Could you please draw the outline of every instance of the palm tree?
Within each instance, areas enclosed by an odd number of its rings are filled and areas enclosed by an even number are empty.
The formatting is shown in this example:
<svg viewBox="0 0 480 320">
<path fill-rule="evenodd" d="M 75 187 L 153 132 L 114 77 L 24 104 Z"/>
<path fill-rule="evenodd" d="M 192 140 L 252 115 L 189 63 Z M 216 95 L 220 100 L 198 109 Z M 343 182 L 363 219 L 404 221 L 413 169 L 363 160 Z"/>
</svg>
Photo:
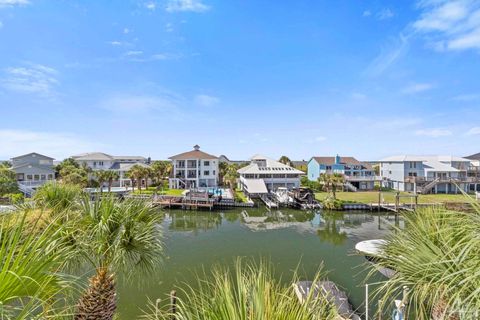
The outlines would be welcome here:
<svg viewBox="0 0 480 320">
<path fill-rule="evenodd" d="M 332 198 L 336 201 L 336 192 L 339 185 L 343 185 L 345 182 L 345 178 L 342 174 L 338 173 L 328 174 L 330 173 L 323 173 L 319 175 L 318 181 L 319 183 L 324 186 L 326 192 L 331 193 Z"/>
<path fill-rule="evenodd" d="M 145 189 L 148 189 L 148 180 L 152 178 L 153 177 L 153 173 L 150 167 L 142 167 L 142 177 L 145 181 Z"/>
<path fill-rule="evenodd" d="M 236 164 L 231 164 L 229 165 L 228 165 L 225 171 L 223 178 L 224 183 L 228 185 L 231 189 L 235 189 L 236 187 L 237 180 L 239 176 L 238 171 L 237 173 L 238 168 Z"/>
<path fill-rule="evenodd" d="M 166 161 L 154 161 L 151 166 L 152 172 L 152 174 L 155 179 L 157 183 L 160 183 L 170 175 L 172 169 L 172 165 L 170 162 Z"/>
<path fill-rule="evenodd" d="M 122 202 L 111 196 L 92 202 L 87 196 L 83 200 L 80 212 L 81 218 L 79 225 L 80 232 L 75 243 L 79 247 L 77 256 L 90 265 L 95 271 L 95 275 L 90 278 L 89 286 L 78 302 L 74 320 L 97 319 L 112 320 L 117 307 L 116 292 L 117 274 L 123 274 L 127 277 L 134 273 L 141 273 L 148 274 L 154 272 L 161 259 L 163 248 L 161 240 L 161 233 L 157 225 L 159 216 L 155 212 L 146 202 L 139 200 L 126 200 Z"/>
<path fill-rule="evenodd" d="M 111 170 L 107 170 L 106 172 L 105 170 L 105 178 L 108 183 L 108 191 L 110 194 L 113 181 L 120 179 L 119 178 L 119 173 L 116 171 Z"/>
<path fill-rule="evenodd" d="M 137 188 L 140 192 L 141 188 L 141 181 L 144 175 L 144 172 L 143 167 L 137 164 L 135 164 L 127 171 L 127 175 L 132 181 L 132 189 L 133 187 L 133 182 L 136 181 L 137 183 Z"/>
<path fill-rule="evenodd" d="M 293 166 L 292 163 L 292 161 L 286 156 L 281 156 L 281 159 L 280 157 L 279 162 L 289 166 Z"/>
<path fill-rule="evenodd" d="M 379 262 L 380 267 L 387 267 L 396 271 L 395 275 L 383 284 L 376 293 L 384 301 L 393 301 L 398 293 L 398 289 L 407 286 L 410 290 L 407 303 L 415 310 L 415 319 L 424 320 L 430 320 L 476 319 L 480 308 L 479 290 L 480 284 L 480 244 L 478 234 L 480 227 L 480 208 L 479 204 L 473 204 L 475 212 L 468 213 L 451 211 L 438 207 L 420 210 L 404 215 L 406 228 L 397 230 L 388 236 L 383 250 L 385 253 Z"/>
<path fill-rule="evenodd" d="M 338 313 L 329 301 L 321 295 L 316 296 L 312 289 L 303 303 L 299 303 L 292 286 L 287 284 L 295 283 L 298 278 L 295 274 L 291 281 L 283 282 L 278 280 L 274 275 L 272 264 L 263 261 L 258 264 L 251 262 L 244 263 L 240 258 L 235 263 L 233 270 L 217 267 L 213 268 L 212 274 L 204 275 L 204 279 L 200 278 L 196 289 L 190 286 L 185 289 L 185 298 L 178 298 L 178 302 L 174 311 L 166 311 L 157 305 L 151 304 L 150 311 L 144 314 L 143 319 L 148 320 L 172 319 L 185 320 L 194 319 L 199 320 L 224 319 L 247 320 L 267 319 L 272 320 L 331 320 L 340 318 Z M 315 281 L 320 280 L 320 272 L 314 277 Z"/>
<path fill-rule="evenodd" d="M 107 171 L 103 170 L 97 170 L 99 171 L 94 171 L 93 176 L 97 179 L 98 185 L 99 183 L 100 192 L 103 192 L 103 185 L 106 180 L 108 180 L 107 173 Z"/>
</svg>

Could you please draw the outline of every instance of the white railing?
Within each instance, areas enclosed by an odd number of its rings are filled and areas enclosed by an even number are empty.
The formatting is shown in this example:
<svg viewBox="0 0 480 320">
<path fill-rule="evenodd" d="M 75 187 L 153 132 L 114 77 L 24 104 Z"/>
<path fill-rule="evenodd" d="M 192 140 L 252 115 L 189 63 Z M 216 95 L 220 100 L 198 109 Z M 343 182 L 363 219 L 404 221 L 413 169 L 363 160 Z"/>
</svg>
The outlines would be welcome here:
<svg viewBox="0 0 480 320">
<path fill-rule="evenodd" d="M 28 187 L 36 187 L 41 186 L 49 182 L 52 182 L 56 180 L 44 180 L 32 181 L 28 180 L 30 181 L 18 181 L 18 184 L 21 185 Z"/>
<path fill-rule="evenodd" d="M 345 179 L 348 181 L 378 181 L 382 180 L 382 177 L 378 176 L 345 176 Z"/>
</svg>

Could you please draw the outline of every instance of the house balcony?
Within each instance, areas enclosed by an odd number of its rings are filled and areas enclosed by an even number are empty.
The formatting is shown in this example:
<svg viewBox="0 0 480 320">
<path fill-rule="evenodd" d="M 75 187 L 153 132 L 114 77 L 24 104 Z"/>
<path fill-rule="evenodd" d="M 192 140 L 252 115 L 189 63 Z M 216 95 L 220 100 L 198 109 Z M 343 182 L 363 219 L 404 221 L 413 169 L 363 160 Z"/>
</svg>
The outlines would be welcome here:
<svg viewBox="0 0 480 320">
<path fill-rule="evenodd" d="M 439 183 L 480 183 L 480 177 L 468 177 L 462 176 L 460 177 L 405 177 L 405 178 L 404 182 L 409 183 L 413 183 L 422 184 L 430 182 L 436 181 Z"/>
<path fill-rule="evenodd" d="M 354 182 L 371 181 L 381 181 L 382 179 L 383 178 L 379 176 L 375 176 L 371 175 L 373 176 L 345 176 L 346 181 Z"/>
</svg>

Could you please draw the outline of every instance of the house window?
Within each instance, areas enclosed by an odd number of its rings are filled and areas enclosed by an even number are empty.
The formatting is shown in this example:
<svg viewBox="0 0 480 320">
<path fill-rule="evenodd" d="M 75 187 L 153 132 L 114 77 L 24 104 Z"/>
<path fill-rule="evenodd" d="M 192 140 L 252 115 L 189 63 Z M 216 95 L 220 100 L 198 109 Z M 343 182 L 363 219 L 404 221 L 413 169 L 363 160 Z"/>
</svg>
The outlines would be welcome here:
<svg viewBox="0 0 480 320">
<path fill-rule="evenodd" d="M 208 161 L 204 161 L 204 166 L 210 166 L 210 162 Z"/>
<path fill-rule="evenodd" d="M 102 166 L 104 165 L 103 161 L 99 161 L 99 165 Z"/>
<path fill-rule="evenodd" d="M 32 180 L 33 178 L 33 176 L 31 175 L 27 175 L 27 180 Z"/>
<path fill-rule="evenodd" d="M 97 166 L 95 165 L 97 164 L 95 160 L 93 163 L 93 166 Z"/>
<path fill-rule="evenodd" d="M 41 178 L 42 181 L 46 180 L 46 176 L 47 175 L 43 174 L 42 173 Z"/>
<path fill-rule="evenodd" d="M 332 170 L 332 167 L 330 166 L 326 166 L 326 170 Z"/>
<path fill-rule="evenodd" d="M 52 180 L 53 179 L 53 175 L 52 174 L 48 174 L 48 180 Z"/>
<path fill-rule="evenodd" d="M 216 171 L 214 169 L 213 171 L 213 175 L 216 175 Z"/>
<path fill-rule="evenodd" d="M 204 176 L 209 176 L 209 171 L 207 170 L 208 171 L 204 171 Z"/>
<path fill-rule="evenodd" d="M 39 180 L 40 176 L 37 174 L 34 175 L 34 180 L 37 181 Z"/>
</svg>

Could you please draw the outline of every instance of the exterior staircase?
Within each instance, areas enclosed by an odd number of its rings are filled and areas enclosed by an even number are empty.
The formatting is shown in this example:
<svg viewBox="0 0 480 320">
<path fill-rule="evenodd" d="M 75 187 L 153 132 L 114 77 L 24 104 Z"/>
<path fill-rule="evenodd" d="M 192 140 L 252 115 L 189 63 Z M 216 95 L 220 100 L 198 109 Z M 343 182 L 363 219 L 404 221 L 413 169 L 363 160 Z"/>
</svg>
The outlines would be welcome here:
<svg viewBox="0 0 480 320">
<path fill-rule="evenodd" d="M 420 187 L 417 187 L 417 192 L 423 194 L 425 194 L 429 192 L 433 188 L 440 182 L 440 178 L 436 178 L 436 179 Z"/>
<path fill-rule="evenodd" d="M 31 186 L 26 185 L 21 183 L 18 183 L 19 190 L 23 193 L 26 198 L 28 198 L 32 197 L 35 191 L 35 189 Z"/>
<path fill-rule="evenodd" d="M 347 182 L 344 183 L 344 186 L 350 191 L 355 192 L 359 189 L 358 188 L 354 186 L 354 185 L 347 181 Z"/>
</svg>

